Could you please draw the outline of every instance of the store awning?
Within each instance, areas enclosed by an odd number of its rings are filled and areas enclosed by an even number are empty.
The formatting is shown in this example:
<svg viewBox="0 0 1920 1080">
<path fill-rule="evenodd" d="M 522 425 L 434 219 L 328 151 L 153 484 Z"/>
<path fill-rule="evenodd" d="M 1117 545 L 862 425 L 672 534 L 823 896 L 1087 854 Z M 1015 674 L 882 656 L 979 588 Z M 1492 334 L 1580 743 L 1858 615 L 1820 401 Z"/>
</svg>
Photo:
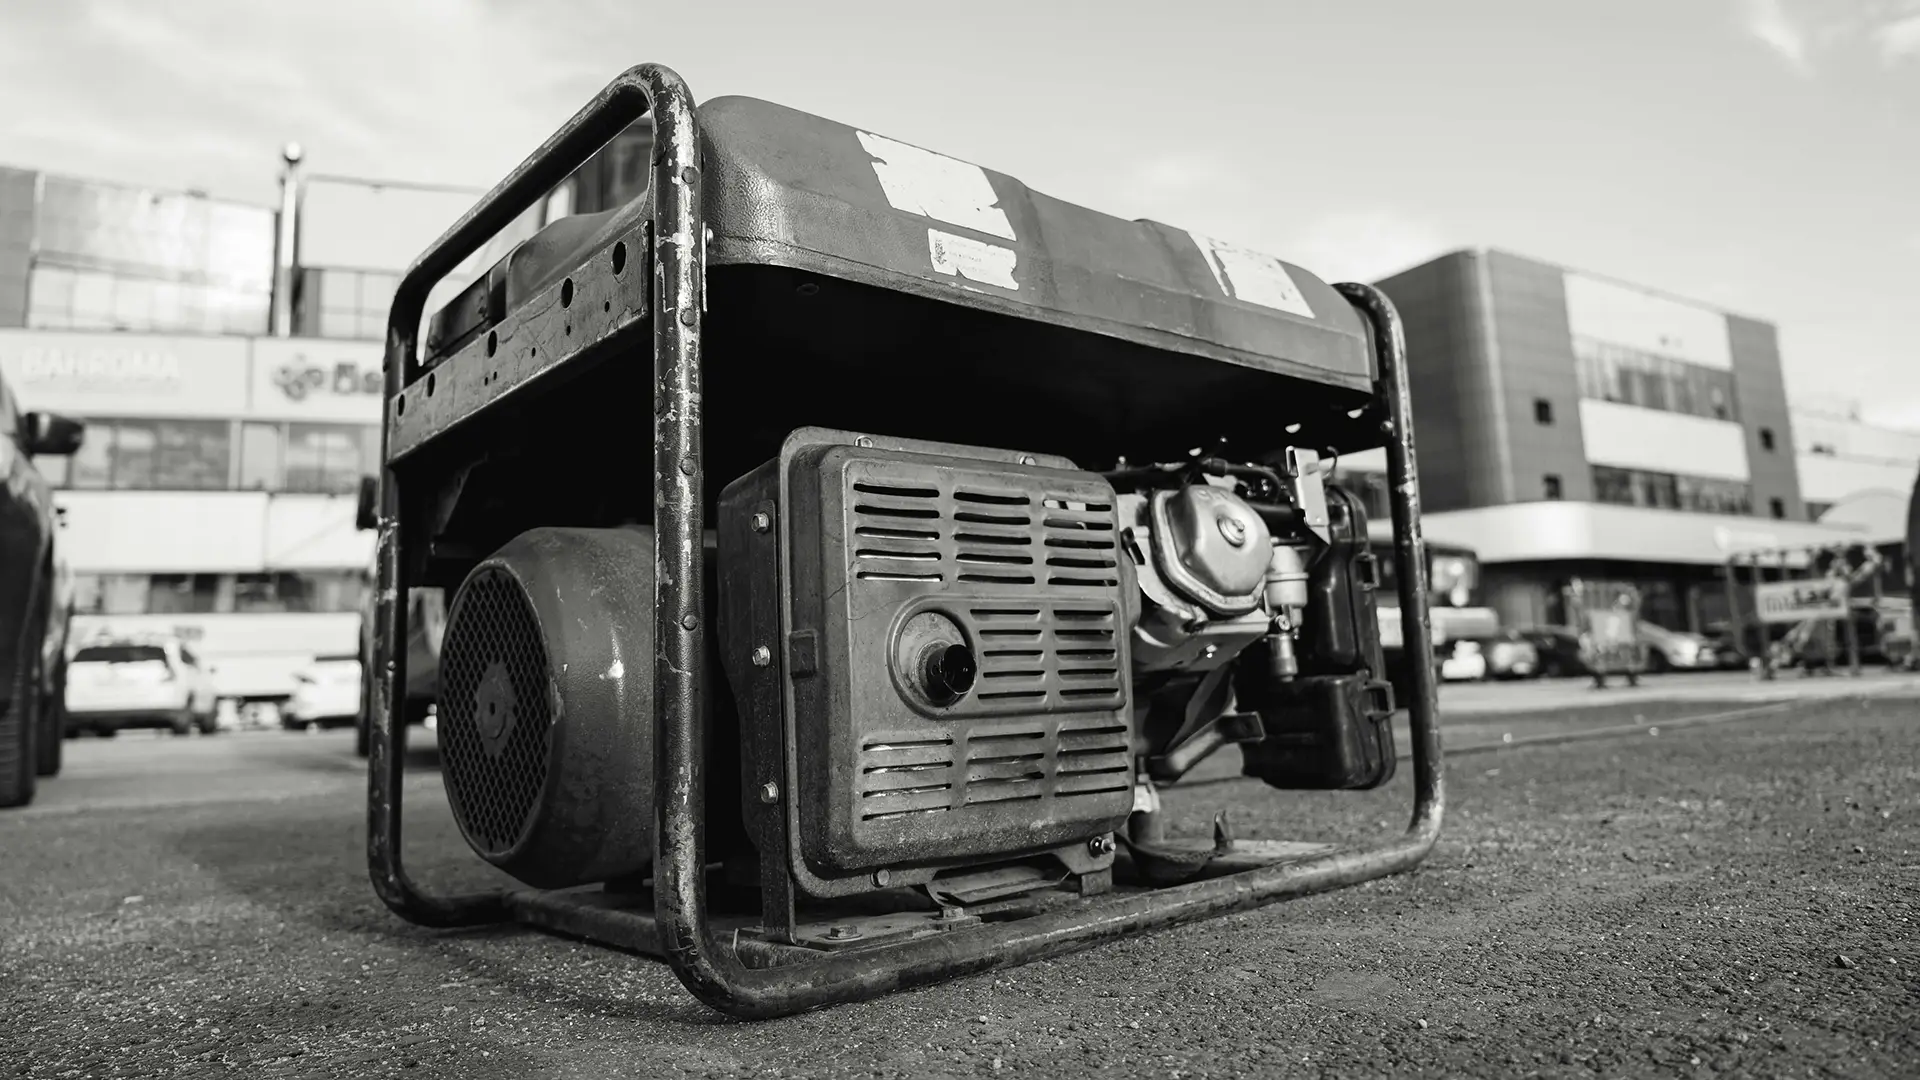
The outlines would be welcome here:
<svg viewBox="0 0 1920 1080">
<path fill-rule="evenodd" d="M 1595 559 L 1654 563 L 1716 565 L 1739 552 L 1873 541 L 1863 528 L 1855 525 L 1822 524 L 1574 502 L 1540 502 L 1425 514 L 1424 531 L 1431 539 L 1473 548 L 1484 564 Z"/>
</svg>

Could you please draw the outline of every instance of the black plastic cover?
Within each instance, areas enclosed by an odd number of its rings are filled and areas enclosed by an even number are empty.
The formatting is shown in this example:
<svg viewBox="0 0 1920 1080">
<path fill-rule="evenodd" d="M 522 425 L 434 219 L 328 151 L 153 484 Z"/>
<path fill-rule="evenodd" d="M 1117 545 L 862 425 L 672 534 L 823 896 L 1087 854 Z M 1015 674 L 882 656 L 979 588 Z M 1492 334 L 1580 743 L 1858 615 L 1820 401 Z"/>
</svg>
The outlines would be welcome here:
<svg viewBox="0 0 1920 1080">
<path fill-rule="evenodd" d="M 1385 669 L 1376 599 L 1380 576 L 1369 538 L 1369 526 L 1362 502 L 1347 490 L 1331 486 L 1326 488 L 1331 545 L 1308 570 L 1309 603 L 1296 651 L 1302 675 L 1323 675 L 1354 673 L 1382 674 Z"/>
<path fill-rule="evenodd" d="M 1308 677 L 1266 683 L 1258 698 L 1258 711 L 1266 732 L 1264 740 L 1242 746 L 1244 775 L 1259 778 L 1270 786 L 1284 790 L 1366 790 L 1385 785 L 1395 774 L 1396 756 L 1392 733 L 1393 695 L 1387 684 L 1361 674 Z M 1248 696 L 1242 695 L 1242 707 L 1249 705 Z"/>
<path fill-rule="evenodd" d="M 1154 347 L 1362 391 L 1370 389 L 1375 372 L 1364 320 L 1333 288 L 1306 271 L 1277 259 L 1154 221 L 1129 221 L 1043 195 L 1014 178 L 846 125 L 750 97 L 721 97 L 700 106 L 709 266 L 780 266 L 1096 333 Z"/>
</svg>

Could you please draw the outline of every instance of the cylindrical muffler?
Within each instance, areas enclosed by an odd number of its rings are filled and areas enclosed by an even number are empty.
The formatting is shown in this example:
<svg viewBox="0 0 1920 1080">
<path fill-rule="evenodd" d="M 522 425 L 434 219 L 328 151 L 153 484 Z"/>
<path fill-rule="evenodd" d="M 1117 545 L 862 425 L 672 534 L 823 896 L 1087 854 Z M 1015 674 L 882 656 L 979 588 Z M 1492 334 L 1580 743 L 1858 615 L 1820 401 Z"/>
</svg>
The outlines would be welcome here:
<svg viewBox="0 0 1920 1080">
<path fill-rule="evenodd" d="M 653 855 L 654 805 L 653 615 L 655 546 L 652 528 L 537 528 L 515 537 L 472 570 L 452 599 L 442 648 L 438 728 L 444 780 L 456 821 L 475 853 L 531 887 L 560 888 L 639 875 Z"/>
</svg>

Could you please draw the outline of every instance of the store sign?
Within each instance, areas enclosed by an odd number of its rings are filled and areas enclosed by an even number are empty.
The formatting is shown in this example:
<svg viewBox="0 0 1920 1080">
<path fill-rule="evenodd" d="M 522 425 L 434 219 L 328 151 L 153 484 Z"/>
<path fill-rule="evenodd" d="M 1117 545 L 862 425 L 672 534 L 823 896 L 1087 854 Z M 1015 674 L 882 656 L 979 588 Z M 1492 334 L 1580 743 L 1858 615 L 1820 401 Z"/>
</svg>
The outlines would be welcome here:
<svg viewBox="0 0 1920 1080">
<path fill-rule="evenodd" d="M 273 375 L 274 383 L 286 397 L 297 403 L 315 395 L 351 396 L 357 394 L 378 396 L 383 390 L 383 374 L 378 368 L 366 369 L 350 360 L 334 362 L 330 368 L 310 363 L 303 365 L 298 361 L 281 367 Z"/>
<path fill-rule="evenodd" d="M 382 408 L 383 384 L 383 355 L 378 343 L 305 339 L 256 339 L 252 344 L 251 411 L 257 415 L 302 419 L 378 422 Z"/>
<path fill-rule="evenodd" d="M 139 415 L 221 415 L 239 410 L 244 405 L 246 343 L 240 339 L 119 333 L 0 330 L 0 370 L 27 408 L 52 410 L 86 416 Z"/>
<path fill-rule="evenodd" d="M 64 348 L 55 345 L 30 348 L 20 353 L 18 381 L 27 386 L 83 391 L 100 388 L 121 392 L 173 393 L 181 383 L 181 365 L 178 356 L 167 350 L 128 345 L 102 347 Z"/>
<path fill-rule="evenodd" d="M 1843 618 L 1847 614 L 1850 591 L 1845 581 L 1830 579 L 1813 579 L 1801 581 L 1766 582 L 1755 585 L 1755 598 L 1759 621 L 1765 624 L 1790 624 L 1818 618 Z"/>
</svg>

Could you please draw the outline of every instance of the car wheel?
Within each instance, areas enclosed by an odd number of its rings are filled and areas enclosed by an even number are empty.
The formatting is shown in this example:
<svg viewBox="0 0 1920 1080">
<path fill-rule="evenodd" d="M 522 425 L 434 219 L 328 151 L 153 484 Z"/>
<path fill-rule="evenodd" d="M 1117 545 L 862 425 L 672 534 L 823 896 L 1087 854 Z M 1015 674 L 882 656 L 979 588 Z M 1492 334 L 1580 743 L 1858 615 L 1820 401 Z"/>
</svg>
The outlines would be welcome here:
<svg viewBox="0 0 1920 1080">
<path fill-rule="evenodd" d="M 194 728 L 194 717 L 190 711 L 185 711 L 170 719 L 168 726 L 174 736 L 181 737 L 192 735 Z"/>
<path fill-rule="evenodd" d="M 37 748 L 36 772 L 41 777 L 56 777 L 62 768 L 66 719 L 64 706 L 65 676 L 63 662 L 61 673 L 56 677 L 53 691 L 42 705 L 42 726 Z"/>
<path fill-rule="evenodd" d="M 1649 674 L 1663 674 L 1671 672 L 1673 668 L 1665 654 L 1656 649 L 1649 652 L 1646 669 Z"/>
<path fill-rule="evenodd" d="M 35 631 L 39 620 L 33 619 L 25 628 L 21 643 L 22 656 L 16 664 L 9 696 L 0 706 L 0 808 L 24 806 L 32 801 L 37 787 L 37 745 L 41 727 L 39 683 L 40 649 L 34 646 L 44 637 Z"/>
</svg>

